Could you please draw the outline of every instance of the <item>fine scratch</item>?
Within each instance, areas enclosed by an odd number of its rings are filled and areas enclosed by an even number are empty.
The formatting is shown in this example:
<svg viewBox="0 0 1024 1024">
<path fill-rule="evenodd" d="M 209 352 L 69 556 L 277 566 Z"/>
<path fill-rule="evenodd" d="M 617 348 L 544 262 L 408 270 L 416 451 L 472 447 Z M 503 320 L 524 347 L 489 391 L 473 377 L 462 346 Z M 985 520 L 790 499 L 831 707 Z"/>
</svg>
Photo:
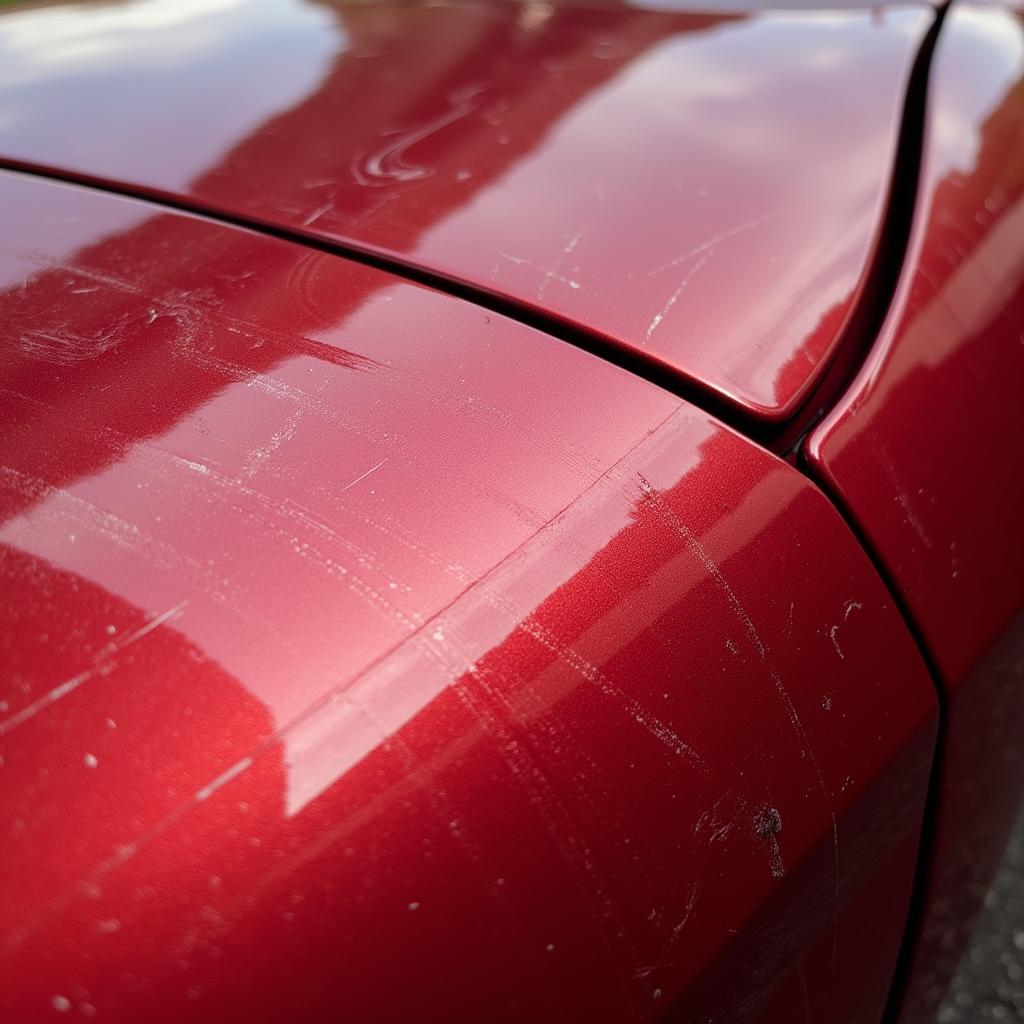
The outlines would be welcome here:
<svg viewBox="0 0 1024 1024">
<path fill-rule="evenodd" d="M 541 273 L 543 279 L 538 287 L 538 297 L 542 297 L 547 285 L 552 281 L 558 281 L 573 290 L 579 290 L 581 286 L 579 281 L 558 273 L 557 268 L 560 261 L 556 260 L 552 266 L 543 266 L 521 257 L 499 250 L 499 255 L 506 260 L 516 265 L 529 267 Z"/>
<path fill-rule="evenodd" d="M 838 633 L 840 628 L 840 624 L 836 624 L 831 627 L 829 632 L 832 643 L 840 659 L 845 660 L 845 656 L 838 641 Z M 844 611 L 843 624 L 847 621 L 850 615 L 853 611 L 862 609 L 863 604 L 852 599 L 846 602 L 844 606 Z"/>
<path fill-rule="evenodd" d="M 563 248 L 563 255 L 570 255 L 589 228 L 589 224 L 579 230 L 569 241 Z"/>
<path fill-rule="evenodd" d="M 701 257 L 686 275 L 662 308 L 651 321 L 645 334 L 645 342 L 649 342 L 652 336 L 693 278 L 708 260 L 713 253 L 707 251 Z"/>
<path fill-rule="evenodd" d="M 547 288 L 552 280 L 558 280 L 565 283 L 575 290 L 579 288 L 579 283 L 559 275 L 561 266 L 566 257 L 571 254 L 589 229 L 590 225 L 585 225 L 571 237 L 563 248 L 561 253 L 544 273 L 544 277 L 538 289 L 538 298 L 543 298 Z"/>
<path fill-rule="evenodd" d="M 271 437 L 267 444 L 261 446 L 250 452 L 240 473 L 240 479 L 250 480 L 266 464 L 276 451 L 293 438 L 298 428 L 300 421 L 305 410 L 300 406 L 290 415 L 286 421 Z"/>
<path fill-rule="evenodd" d="M 376 471 L 388 461 L 387 456 L 375 465 L 353 480 L 342 489 L 343 493 L 357 484 Z"/>
<path fill-rule="evenodd" d="M 309 227 L 316 223 L 322 217 L 335 208 L 335 199 L 331 199 L 321 205 L 306 216 L 302 221 L 303 226 Z"/>
<path fill-rule="evenodd" d="M 47 707 L 51 706 L 77 689 L 87 681 L 110 670 L 110 661 L 114 656 L 141 639 L 162 625 L 172 620 L 184 610 L 188 603 L 187 599 L 156 617 L 122 640 L 109 643 L 102 648 L 92 666 L 68 680 L 55 687 L 18 713 L 0 724 L 0 737 L 33 717 Z"/>
<path fill-rule="evenodd" d="M 835 650 L 840 659 L 845 660 L 845 656 L 839 644 L 837 635 L 839 629 L 839 625 L 833 625 L 830 630 L 830 637 Z"/>
<path fill-rule="evenodd" d="M 784 207 L 765 215 L 746 221 L 707 240 L 669 261 L 649 271 L 649 276 L 654 276 L 666 270 L 676 267 L 694 257 L 703 254 L 711 255 L 716 246 L 730 239 L 745 233 L 773 220 L 782 215 L 788 209 Z"/>
<path fill-rule="evenodd" d="M 643 474 L 637 474 L 641 491 L 646 501 L 665 523 L 679 534 L 715 582 L 744 628 L 772 682 L 777 695 L 784 707 L 794 731 L 799 737 L 815 773 L 819 788 L 827 804 L 831 822 L 834 864 L 834 887 L 832 953 L 832 965 L 834 969 L 836 959 L 840 872 L 838 824 L 835 812 L 820 764 L 796 709 L 776 669 L 769 659 L 767 650 L 753 622 L 717 564 L 710 556 L 691 529 L 677 516 Z"/>
<path fill-rule="evenodd" d="M 195 793 L 194 799 L 198 802 L 203 802 L 214 793 L 250 767 L 254 761 L 254 757 L 250 756 L 244 758 L 237 762 L 208 784 Z"/>
<path fill-rule="evenodd" d="M 571 647 L 559 641 L 553 633 L 532 615 L 528 615 L 518 624 L 517 629 L 534 639 L 606 695 L 622 704 L 634 720 L 677 756 L 684 760 L 706 777 L 710 776 L 710 768 L 705 759 L 688 744 L 665 722 L 645 708 L 641 703 L 621 689 L 598 667 L 583 657 Z"/>
</svg>

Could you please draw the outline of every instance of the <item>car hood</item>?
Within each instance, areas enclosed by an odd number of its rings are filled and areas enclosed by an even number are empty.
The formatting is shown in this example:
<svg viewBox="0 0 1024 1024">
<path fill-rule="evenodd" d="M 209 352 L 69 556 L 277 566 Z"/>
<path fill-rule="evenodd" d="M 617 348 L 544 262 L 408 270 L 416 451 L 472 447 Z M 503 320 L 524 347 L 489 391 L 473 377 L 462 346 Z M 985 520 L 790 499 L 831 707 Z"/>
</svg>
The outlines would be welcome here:
<svg viewBox="0 0 1024 1024">
<path fill-rule="evenodd" d="M 798 408 L 834 354 L 858 301 L 883 219 L 907 82 L 917 50 L 935 15 L 925 4 L 779 12 L 717 4 L 714 11 L 542 3 L 342 3 L 281 0 L 260 4 L 144 0 L 138 3 L 15 5 L 0 15 L 0 161 L 106 182 L 431 270 L 563 321 L 765 420 L 783 420 Z"/>
</svg>

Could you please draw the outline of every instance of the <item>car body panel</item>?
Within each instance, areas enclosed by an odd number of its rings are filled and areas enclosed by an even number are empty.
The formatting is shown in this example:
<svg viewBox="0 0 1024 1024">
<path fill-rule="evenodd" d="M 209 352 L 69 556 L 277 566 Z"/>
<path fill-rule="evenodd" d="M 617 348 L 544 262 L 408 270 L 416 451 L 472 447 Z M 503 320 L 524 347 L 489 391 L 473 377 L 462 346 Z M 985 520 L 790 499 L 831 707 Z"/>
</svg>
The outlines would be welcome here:
<svg viewBox="0 0 1024 1024">
<path fill-rule="evenodd" d="M 325 253 L 120 197 L 2 174 L 0 528 L 4 652 L 2 901 L 3 1017 L 26 1024 L 64 1011 L 109 1020 L 646 1020 L 662 1014 L 770 1021 L 841 1005 L 843 1023 L 874 1020 L 885 999 L 906 913 L 934 739 L 935 694 L 917 650 L 887 592 L 839 514 L 802 475 L 678 398 L 562 342 L 465 302 Z"/>
<path fill-rule="evenodd" d="M 848 394 L 808 440 L 809 465 L 857 523 L 899 593 L 934 662 L 948 702 L 947 736 L 929 905 L 906 1020 L 930 1021 L 963 947 L 1019 806 L 1024 776 L 1024 421 L 1020 399 L 1024 378 L 1024 33 L 1021 10 L 978 4 L 953 5 L 940 34 L 932 68 L 918 209 L 904 274 L 878 343 Z"/>
<path fill-rule="evenodd" d="M 777 11 L 715 3 L 716 13 L 603 4 L 378 2 L 329 4 L 281 0 L 252 7 L 151 0 L 145 3 L 12 9 L 0 16 L 0 159 L 66 172 L 226 213 L 431 269 L 587 330 L 606 344 L 645 358 L 661 373 L 696 383 L 741 412 L 778 422 L 795 413 L 837 350 L 865 283 L 886 206 L 907 79 L 934 14 L 930 5 L 839 5 L 832 9 Z"/>
</svg>

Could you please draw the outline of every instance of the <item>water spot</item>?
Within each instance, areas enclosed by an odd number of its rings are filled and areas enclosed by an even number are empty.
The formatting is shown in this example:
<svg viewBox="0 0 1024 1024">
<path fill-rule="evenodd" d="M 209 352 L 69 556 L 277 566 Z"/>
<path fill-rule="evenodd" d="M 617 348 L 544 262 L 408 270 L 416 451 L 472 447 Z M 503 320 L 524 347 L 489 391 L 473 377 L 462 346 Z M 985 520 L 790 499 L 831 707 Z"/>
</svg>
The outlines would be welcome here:
<svg viewBox="0 0 1024 1024">
<path fill-rule="evenodd" d="M 417 901 L 413 901 L 408 904 L 408 910 L 413 911 L 417 910 L 422 905 Z"/>
<path fill-rule="evenodd" d="M 70 1000 L 61 995 L 55 995 L 52 999 L 52 1005 L 55 1010 L 62 1013 L 68 1012 L 71 1006 Z"/>
</svg>

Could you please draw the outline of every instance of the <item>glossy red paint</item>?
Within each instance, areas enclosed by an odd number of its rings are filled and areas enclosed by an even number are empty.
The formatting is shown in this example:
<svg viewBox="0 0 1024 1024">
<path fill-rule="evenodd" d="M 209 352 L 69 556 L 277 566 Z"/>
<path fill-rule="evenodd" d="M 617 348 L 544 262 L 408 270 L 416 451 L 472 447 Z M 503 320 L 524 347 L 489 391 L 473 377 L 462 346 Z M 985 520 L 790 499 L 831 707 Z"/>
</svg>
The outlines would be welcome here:
<svg viewBox="0 0 1024 1024">
<path fill-rule="evenodd" d="M 885 998 L 904 918 L 933 743 L 934 693 L 910 636 L 868 561 L 831 504 L 798 473 L 666 392 L 554 339 L 455 299 L 299 246 L 87 190 L 1 176 L 0 563 L 4 654 L 2 900 L 3 1018 L 23 1022 L 94 1014 L 101 1020 L 647 1020 L 659 1015 L 773 1021 L 824 1010 L 837 1022 L 874 1020 Z"/>
<path fill-rule="evenodd" d="M 1020 398 L 1024 375 L 1024 34 L 1021 12 L 998 6 L 954 5 L 940 34 L 932 72 L 919 206 L 905 272 L 879 343 L 844 401 L 810 438 L 807 451 L 814 470 L 854 517 L 901 594 L 937 665 L 948 700 L 948 730 L 929 905 L 905 1020 L 930 1021 L 959 955 L 1016 813 L 1024 784 L 1024 544 L 1024 434 Z"/>
<path fill-rule="evenodd" d="M 0 157 L 72 172 L 157 196 L 166 196 L 423 266 L 562 318 L 766 420 L 792 415 L 832 357 L 863 286 L 885 203 L 908 75 L 934 11 L 927 4 L 844 4 L 833 10 L 765 12 L 760 4 L 727 4 L 718 13 L 641 9 L 620 4 L 379 2 L 371 4 L 281 1 L 232 7 L 154 0 L 140 4 L 53 5 L 0 15 Z"/>
</svg>

